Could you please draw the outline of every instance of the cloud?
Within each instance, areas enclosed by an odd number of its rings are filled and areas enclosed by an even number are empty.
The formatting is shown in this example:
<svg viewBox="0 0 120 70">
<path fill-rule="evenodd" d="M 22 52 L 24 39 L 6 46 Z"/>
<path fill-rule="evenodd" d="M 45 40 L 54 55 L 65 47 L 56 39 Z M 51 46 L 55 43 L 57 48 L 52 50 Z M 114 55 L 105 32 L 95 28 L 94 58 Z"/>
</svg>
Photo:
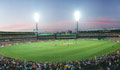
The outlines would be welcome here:
<svg viewBox="0 0 120 70">
<path fill-rule="evenodd" d="M 0 30 L 7 30 L 10 31 L 8 30 L 12 31 L 25 30 L 33 29 L 34 25 L 33 23 L 29 22 L 17 22 L 14 24 L 5 24 L 1 26 L 0 25 Z"/>
<path fill-rule="evenodd" d="M 75 22 L 76 24 L 76 22 L 72 20 L 63 20 L 59 21 L 47 21 L 39 22 L 39 31 L 42 32 L 49 32 L 64 31 L 71 30 L 75 30 L 76 26 Z M 110 27 L 108 28 L 113 27 L 118 27 L 120 26 L 120 22 L 119 21 L 115 21 L 117 20 L 113 18 L 97 17 L 99 18 L 93 19 L 93 18 L 85 20 L 80 20 L 79 23 L 79 28 L 82 29 L 97 28 L 105 28 Z M 35 29 L 35 25 L 34 22 L 17 22 L 14 24 L 4 24 L 0 26 L 0 30 L 16 31 L 25 30 L 30 30 L 28 31 Z"/>
</svg>

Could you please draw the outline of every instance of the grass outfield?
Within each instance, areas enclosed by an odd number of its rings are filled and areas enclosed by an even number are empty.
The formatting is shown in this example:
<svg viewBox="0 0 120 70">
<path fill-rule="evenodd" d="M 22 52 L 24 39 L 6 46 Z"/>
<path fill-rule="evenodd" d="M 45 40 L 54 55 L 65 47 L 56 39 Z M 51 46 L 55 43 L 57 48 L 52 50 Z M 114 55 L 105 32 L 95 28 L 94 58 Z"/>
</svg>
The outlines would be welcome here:
<svg viewBox="0 0 120 70">
<path fill-rule="evenodd" d="M 38 42 L 34 43 L 23 43 L 19 44 L 6 47 L 0 48 L 0 54 L 4 55 L 5 56 L 12 57 L 18 59 L 32 61 L 47 62 L 45 61 L 50 62 L 60 62 L 76 60 L 83 59 L 92 58 L 90 57 L 98 56 L 108 53 L 109 53 L 119 48 L 120 48 L 120 43 L 111 41 L 101 40 L 57 40 L 55 41 Z"/>
</svg>

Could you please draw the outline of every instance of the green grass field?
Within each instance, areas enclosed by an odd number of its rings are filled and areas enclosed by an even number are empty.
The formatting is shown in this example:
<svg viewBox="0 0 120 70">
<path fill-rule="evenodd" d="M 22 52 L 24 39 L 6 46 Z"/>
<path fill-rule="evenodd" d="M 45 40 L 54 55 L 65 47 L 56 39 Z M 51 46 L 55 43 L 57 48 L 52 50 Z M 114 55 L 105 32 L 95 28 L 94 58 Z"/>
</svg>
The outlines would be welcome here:
<svg viewBox="0 0 120 70">
<path fill-rule="evenodd" d="M 111 41 L 101 40 L 57 40 L 55 41 L 44 41 L 33 43 L 23 43 L 19 44 L 6 47 L 4 47 L 0 48 L 0 54 L 2 54 L 2 55 L 18 59 L 31 61 L 48 62 L 60 62 L 76 60 L 85 59 L 90 58 L 96 56 L 101 56 L 101 55 L 109 53 L 119 48 L 120 48 L 120 43 Z M 112 47 L 113 46 L 115 47 Z"/>
</svg>

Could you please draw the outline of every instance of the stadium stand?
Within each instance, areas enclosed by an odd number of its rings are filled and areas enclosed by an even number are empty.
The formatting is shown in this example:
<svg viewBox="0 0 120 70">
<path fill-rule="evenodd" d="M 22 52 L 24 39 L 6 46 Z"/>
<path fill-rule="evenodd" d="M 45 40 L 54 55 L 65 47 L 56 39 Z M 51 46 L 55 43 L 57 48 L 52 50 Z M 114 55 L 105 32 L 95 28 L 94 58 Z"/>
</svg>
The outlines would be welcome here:
<svg viewBox="0 0 120 70">
<path fill-rule="evenodd" d="M 114 40 L 118 39 L 119 41 L 120 35 L 120 29 L 115 29 L 117 30 L 99 30 L 85 31 L 79 31 L 78 33 L 78 37 L 79 39 L 83 39 L 88 38 L 88 39 L 92 38 L 93 40 L 93 38 L 101 40 L 102 39 L 106 39 L 110 40 L 111 39 L 116 39 Z M 36 37 L 35 32 L 14 32 L 0 31 L 0 41 L 12 41 L 27 40 L 36 40 Z M 38 38 L 40 40 L 55 39 L 76 39 L 76 34 L 74 33 L 65 34 L 51 33 L 39 33 Z"/>
<path fill-rule="evenodd" d="M 38 38 L 40 39 L 38 40 L 44 40 L 55 39 L 55 34 L 51 33 L 40 33 Z"/>
<path fill-rule="evenodd" d="M 106 39 L 111 38 L 119 38 L 120 36 L 120 30 L 118 29 L 116 30 L 100 30 L 86 31 L 79 31 L 79 33 L 78 37 L 81 38 L 94 38 L 101 39 L 105 39 L 108 38 Z"/>
<path fill-rule="evenodd" d="M 74 34 L 56 34 L 56 39 L 75 39 L 76 37 L 76 35 Z"/>
<path fill-rule="evenodd" d="M 0 41 L 4 41 L 2 42 L 9 41 L 18 41 L 21 40 L 19 41 L 24 40 L 35 40 L 36 38 L 35 33 L 33 32 L 10 32 L 4 31 L 0 31 Z"/>
<path fill-rule="evenodd" d="M 0 46 L 6 46 L 16 43 L 18 43 L 26 41 L 36 40 L 35 32 L 14 32 L 10 31 L 12 32 L 8 31 L 0 31 Z"/>
</svg>

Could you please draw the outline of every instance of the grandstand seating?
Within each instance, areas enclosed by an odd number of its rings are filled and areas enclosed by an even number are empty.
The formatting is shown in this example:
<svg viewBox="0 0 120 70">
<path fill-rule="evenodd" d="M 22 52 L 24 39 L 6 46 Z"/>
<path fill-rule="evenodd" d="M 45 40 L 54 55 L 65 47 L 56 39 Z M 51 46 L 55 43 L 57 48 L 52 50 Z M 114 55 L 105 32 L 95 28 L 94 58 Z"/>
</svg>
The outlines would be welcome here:
<svg viewBox="0 0 120 70">
<path fill-rule="evenodd" d="M 56 39 L 75 39 L 76 37 L 76 35 L 74 34 L 56 34 Z"/>
<path fill-rule="evenodd" d="M 0 31 L 0 40 L 1 42 L 10 41 L 15 41 L 28 40 L 35 40 L 36 38 L 35 33 L 33 32 L 10 32 L 4 31 Z"/>
<path fill-rule="evenodd" d="M 117 30 L 99 30 L 85 31 L 80 31 L 78 32 L 78 36 L 77 37 L 81 39 L 85 38 L 89 38 L 102 39 L 107 39 L 111 40 L 109 39 L 114 38 L 118 39 L 120 36 L 120 30 L 119 29 Z M 11 41 L 26 40 L 36 40 L 36 37 L 35 32 L 9 32 L 1 31 L 0 34 L 0 41 Z M 38 35 L 38 39 L 41 40 L 56 39 L 76 39 L 76 34 L 75 33 L 69 34 L 60 34 L 54 33 L 56 34 L 52 33 L 45 33 L 47 34 L 43 33 L 41 33 Z"/>
<path fill-rule="evenodd" d="M 55 39 L 55 34 L 51 33 L 40 33 L 38 38 L 40 39 L 38 40 L 46 40 L 51 39 Z"/>
<path fill-rule="evenodd" d="M 119 37 L 120 33 L 120 30 L 95 30 L 93 31 L 80 31 L 79 33 L 79 37 Z"/>
</svg>

